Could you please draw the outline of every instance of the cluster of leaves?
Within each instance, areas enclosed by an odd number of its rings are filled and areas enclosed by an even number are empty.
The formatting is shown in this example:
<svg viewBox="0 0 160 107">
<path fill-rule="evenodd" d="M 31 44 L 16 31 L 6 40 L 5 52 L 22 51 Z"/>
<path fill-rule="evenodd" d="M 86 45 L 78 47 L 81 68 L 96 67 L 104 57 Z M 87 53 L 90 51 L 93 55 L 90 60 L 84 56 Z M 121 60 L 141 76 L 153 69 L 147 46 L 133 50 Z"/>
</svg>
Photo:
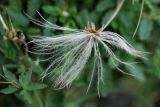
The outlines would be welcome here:
<svg viewBox="0 0 160 107">
<path fill-rule="evenodd" d="M 105 84 L 100 87 L 100 93 L 102 97 L 106 96 L 112 91 L 122 90 L 132 94 L 136 100 L 134 101 L 136 106 L 145 107 L 152 107 L 156 101 L 160 100 L 159 93 L 160 95 L 160 88 L 157 84 L 160 77 L 160 30 L 159 32 L 160 24 L 160 4 L 159 0 L 144 0 L 144 8 L 140 25 L 137 33 L 133 39 L 132 36 L 136 27 L 141 7 L 141 0 L 127 0 L 116 18 L 106 30 L 114 31 L 120 34 L 140 50 L 146 51 L 152 53 L 145 59 L 139 59 L 132 57 L 117 49 L 114 49 L 115 53 L 123 60 L 141 62 L 133 66 L 137 69 L 136 70 L 126 66 L 123 66 L 117 62 L 117 66 L 121 67 L 125 71 L 136 75 L 136 78 L 131 77 L 124 75 L 118 71 L 105 53 L 102 54 L 105 72 L 104 73 L 104 80 Z M 54 90 L 49 80 L 44 82 L 39 81 L 40 75 L 43 71 L 46 65 L 47 64 L 40 64 L 37 57 L 36 59 L 30 55 L 26 56 L 21 51 L 12 41 L 4 40 L 3 37 L 3 30 L 1 25 L 0 28 L 0 82 L 1 93 L 0 96 L 0 103 L 2 107 L 15 107 L 19 106 L 34 107 L 80 107 L 78 106 L 87 107 L 95 107 L 97 96 L 96 85 L 91 87 L 91 89 L 86 96 L 85 92 L 89 82 L 89 78 L 88 77 L 89 73 L 88 69 L 92 66 L 92 60 L 86 67 L 86 68 L 79 78 L 75 81 L 70 89 Z M 73 28 L 83 28 L 87 25 L 87 21 L 94 22 L 98 28 L 109 19 L 113 12 L 117 3 L 116 0 L 53 0 L 9 0 L 2 6 L 8 9 L 7 11 L 11 17 L 14 27 L 23 31 L 27 39 L 36 35 L 53 36 L 59 32 L 52 29 L 39 27 L 30 22 L 25 16 L 24 13 L 26 13 L 33 17 L 38 18 L 36 11 L 37 10 L 48 20 L 59 25 L 66 26 Z M 101 49 L 102 53 L 105 50 Z"/>
</svg>

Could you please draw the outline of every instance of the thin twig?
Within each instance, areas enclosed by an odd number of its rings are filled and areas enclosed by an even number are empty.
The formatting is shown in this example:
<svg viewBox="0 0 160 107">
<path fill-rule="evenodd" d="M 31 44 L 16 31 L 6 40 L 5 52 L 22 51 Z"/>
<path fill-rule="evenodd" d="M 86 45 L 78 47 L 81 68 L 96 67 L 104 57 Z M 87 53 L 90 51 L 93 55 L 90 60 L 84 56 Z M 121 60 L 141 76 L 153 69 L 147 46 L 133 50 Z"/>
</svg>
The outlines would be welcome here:
<svg viewBox="0 0 160 107">
<path fill-rule="evenodd" d="M 104 24 L 103 30 L 111 23 L 119 12 L 121 8 L 124 3 L 125 0 L 121 0 L 120 4 L 119 2 L 115 11 L 111 17 L 105 25 Z"/>
<path fill-rule="evenodd" d="M 0 84 L 12 84 L 13 82 L 14 81 L 9 82 L 5 82 L 1 81 L 3 82 L 0 81 Z"/>
<path fill-rule="evenodd" d="M 133 39 L 136 34 L 140 24 L 142 16 L 144 5 L 144 0 L 142 0 L 141 10 L 140 13 L 138 22 L 135 30 L 132 37 Z"/>
<path fill-rule="evenodd" d="M 10 84 L 16 87 L 16 88 L 20 88 L 16 82 L 14 81 L 6 81 L 8 82 L 1 81 L 0 84 Z"/>
</svg>

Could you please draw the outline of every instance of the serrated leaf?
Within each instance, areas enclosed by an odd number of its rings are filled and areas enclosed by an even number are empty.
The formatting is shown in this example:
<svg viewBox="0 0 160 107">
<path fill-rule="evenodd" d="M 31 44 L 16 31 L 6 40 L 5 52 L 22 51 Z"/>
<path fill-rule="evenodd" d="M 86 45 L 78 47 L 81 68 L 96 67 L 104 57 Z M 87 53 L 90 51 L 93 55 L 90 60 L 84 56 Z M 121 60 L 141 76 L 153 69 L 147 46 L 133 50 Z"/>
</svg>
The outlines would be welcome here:
<svg viewBox="0 0 160 107">
<path fill-rule="evenodd" d="M 1 93 L 6 94 L 11 94 L 17 91 L 18 89 L 17 88 L 12 86 L 8 86 L 8 87 L 0 90 Z"/>
</svg>

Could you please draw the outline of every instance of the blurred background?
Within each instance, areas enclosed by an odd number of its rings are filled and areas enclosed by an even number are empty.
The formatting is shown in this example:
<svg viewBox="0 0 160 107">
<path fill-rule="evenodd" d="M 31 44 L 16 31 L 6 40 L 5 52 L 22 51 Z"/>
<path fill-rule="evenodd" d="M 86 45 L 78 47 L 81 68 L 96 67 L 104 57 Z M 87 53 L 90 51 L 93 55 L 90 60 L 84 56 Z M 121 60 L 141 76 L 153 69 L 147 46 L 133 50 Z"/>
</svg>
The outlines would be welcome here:
<svg viewBox="0 0 160 107">
<path fill-rule="evenodd" d="M 123 36 L 128 41 L 137 49 L 148 52 L 150 52 L 146 59 L 137 58 L 130 56 L 123 51 L 115 48 L 113 50 L 117 56 L 125 61 L 140 62 L 134 65 L 136 70 L 118 63 L 117 66 L 129 73 L 136 75 L 136 77 L 132 77 L 121 73 L 114 67 L 110 59 L 106 54 L 103 49 L 101 49 L 104 67 L 104 76 L 105 84 L 101 84 L 100 89 L 100 97 L 97 93 L 96 78 L 93 82 L 96 84 L 92 86 L 86 95 L 86 90 L 89 83 L 90 68 L 93 66 L 91 61 L 87 64 L 84 70 L 78 78 L 74 82 L 70 88 L 59 90 L 54 90 L 52 82 L 51 80 L 40 81 L 41 74 L 45 69 L 47 63 L 40 63 L 38 57 L 25 51 L 23 43 L 30 41 L 34 35 L 53 36 L 59 33 L 66 33 L 64 32 L 58 32 L 53 29 L 51 29 L 40 27 L 34 24 L 26 17 L 25 13 L 33 17 L 38 19 L 39 17 L 36 11 L 37 10 L 48 20 L 56 24 L 67 27 L 84 29 L 88 21 L 94 22 L 98 28 L 109 19 L 115 9 L 118 0 L 0 0 L 0 13 L 7 24 L 6 10 L 12 21 L 13 26 L 16 31 L 16 35 L 20 41 L 16 41 L 11 38 L 9 39 L 4 39 L 5 32 L 1 23 L 0 26 L 0 97 L 0 107 L 160 107 L 160 0 L 144 0 L 144 8 L 141 21 L 137 32 L 134 38 L 132 37 L 138 22 L 142 5 L 142 0 L 126 0 L 121 10 L 115 19 L 106 30 L 116 32 Z"/>
</svg>

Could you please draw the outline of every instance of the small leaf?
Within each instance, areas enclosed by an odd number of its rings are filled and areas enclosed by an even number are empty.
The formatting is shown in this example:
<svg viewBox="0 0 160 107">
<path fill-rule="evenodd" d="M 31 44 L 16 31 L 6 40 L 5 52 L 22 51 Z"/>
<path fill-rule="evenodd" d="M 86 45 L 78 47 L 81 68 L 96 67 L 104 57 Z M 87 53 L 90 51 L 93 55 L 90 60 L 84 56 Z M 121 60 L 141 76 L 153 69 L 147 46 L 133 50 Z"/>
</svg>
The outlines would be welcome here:
<svg viewBox="0 0 160 107">
<path fill-rule="evenodd" d="M 76 16 L 77 23 L 79 24 L 81 28 L 84 28 L 87 24 L 89 20 L 89 22 L 93 22 L 93 21 L 91 17 L 91 15 L 88 10 L 83 10 L 79 13 L 80 14 Z"/>
<path fill-rule="evenodd" d="M 109 10 L 111 11 L 106 12 L 103 18 L 102 19 L 101 25 L 102 24 L 108 23 L 107 22 L 111 17 L 113 13 L 113 10 Z"/>
<path fill-rule="evenodd" d="M 46 88 L 48 86 L 46 84 L 38 83 L 33 83 L 29 84 L 26 88 L 26 90 L 32 91 L 33 90 L 38 90 Z"/>
<path fill-rule="evenodd" d="M 24 91 L 20 91 L 22 92 L 20 93 L 29 104 L 32 104 L 33 102 L 32 96 L 31 96 L 29 92 L 25 90 L 22 90 Z"/>
<path fill-rule="evenodd" d="M 152 21 L 147 19 L 143 19 L 140 25 L 139 32 L 139 36 L 141 40 L 148 40 L 150 35 L 151 35 L 151 32 L 153 28 L 153 22 Z"/>
<path fill-rule="evenodd" d="M 26 72 L 25 70 L 25 66 L 23 65 L 19 65 L 18 69 L 19 67 L 18 72 L 18 73 L 22 74 Z"/>
<path fill-rule="evenodd" d="M 61 14 L 61 12 L 60 8 L 56 7 L 54 7 L 51 5 L 46 5 L 42 7 L 43 11 L 48 14 L 55 16 L 57 16 Z"/>
<path fill-rule="evenodd" d="M 26 87 L 29 83 L 31 79 L 32 74 L 32 70 L 30 69 L 29 71 L 24 73 L 20 75 L 19 80 L 19 81 L 23 87 Z"/>
<path fill-rule="evenodd" d="M 28 34 L 36 35 L 40 33 L 41 31 L 39 28 L 35 27 L 31 27 L 27 29 Z"/>
<path fill-rule="evenodd" d="M 113 6 L 114 6 L 114 2 L 111 0 L 101 0 L 96 7 L 96 10 L 99 12 L 101 12 Z"/>
<path fill-rule="evenodd" d="M 11 69 L 16 68 L 17 68 L 17 65 L 12 63 L 13 64 L 6 64 L 5 67 L 8 68 L 13 68 Z"/>
<path fill-rule="evenodd" d="M 26 26 L 29 24 L 29 20 L 20 12 L 17 12 L 11 9 L 8 9 L 8 12 L 11 17 L 13 23 L 16 23 L 17 25 Z"/>
<path fill-rule="evenodd" d="M 18 89 L 17 88 L 12 86 L 8 86 L 8 87 L 0 90 L 1 93 L 6 94 L 11 94 L 17 91 Z"/>
<path fill-rule="evenodd" d="M 114 60 L 114 59 L 110 57 L 108 62 L 110 62 L 108 64 L 111 69 L 115 69 L 117 66 L 118 68 L 119 62 Z"/>
<path fill-rule="evenodd" d="M 43 71 L 42 67 L 39 65 L 39 59 L 35 60 L 37 61 L 32 61 L 29 57 L 28 62 L 30 67 L 31 66 L 34 73 L 35 73 L 39 75 L 43 72 Z"/>
<path fill-rule="evenodd" d="M 12 47 L 10 47 L 6 48 L 6 50 L 5 55 L 10 59 L 15 60 L 17 56 L 17 54 L 16 50 Z"/>
<path fill-rule="evenodd" d="M 27 12 L 31 17 L 32 15 L 32 17 L 36 15 L 36 10 L 38 10 L 39 9 L 41 4 L 41 0 L 28 0 Z M 35 6 L 35 4 L 36 4 L 36 5 Z"/>
<path fill-rule="evenodd" d="M 8 81 L 16 81 L 17 80 L 15 75 L 11 72 L 4 68 L 3 67 L 5 77 L 6 77 Z"/>
<path fill-rule="evenodd" d="M 126 67 L 129 72 L 134 75 L 135 75 L 135 77 L 139 80 L 143 82 L 144 80 L 145 82 L 145 76 L 141 67 L 142 66 L 134 65 L 133 67 L 127 66 Z"/>
<path fill-rule="evenodd" d="M 92 94 L 83 95 L 76 97 L 69 101 L 68 100 L 66 104 L 65 102 L 65 107 L 79 107 L 80 105 L 81 104 L 88 99 L 92 98 L 96 95 L 94 93 L 90 93 Z"/>
<path fill-rule="evenodd" d="M 58 91 L 52 92 L 48 91 L 46 94 L 46 96 L 45 107 L 64 107 L 63 102 L 62 104 L 64 97 L 64 96 L 62 92 L 56 92 Z"/>
<path fill-rule="evenodd" d="M 20 0 L 14 0 L 14 3 L 13 0 L 8 0 L 9 2 L 9 8 L 13 9 L 11 10 L 16 10 L 17 11 L 22 9 L 22 1 Z"/>
</svg>

